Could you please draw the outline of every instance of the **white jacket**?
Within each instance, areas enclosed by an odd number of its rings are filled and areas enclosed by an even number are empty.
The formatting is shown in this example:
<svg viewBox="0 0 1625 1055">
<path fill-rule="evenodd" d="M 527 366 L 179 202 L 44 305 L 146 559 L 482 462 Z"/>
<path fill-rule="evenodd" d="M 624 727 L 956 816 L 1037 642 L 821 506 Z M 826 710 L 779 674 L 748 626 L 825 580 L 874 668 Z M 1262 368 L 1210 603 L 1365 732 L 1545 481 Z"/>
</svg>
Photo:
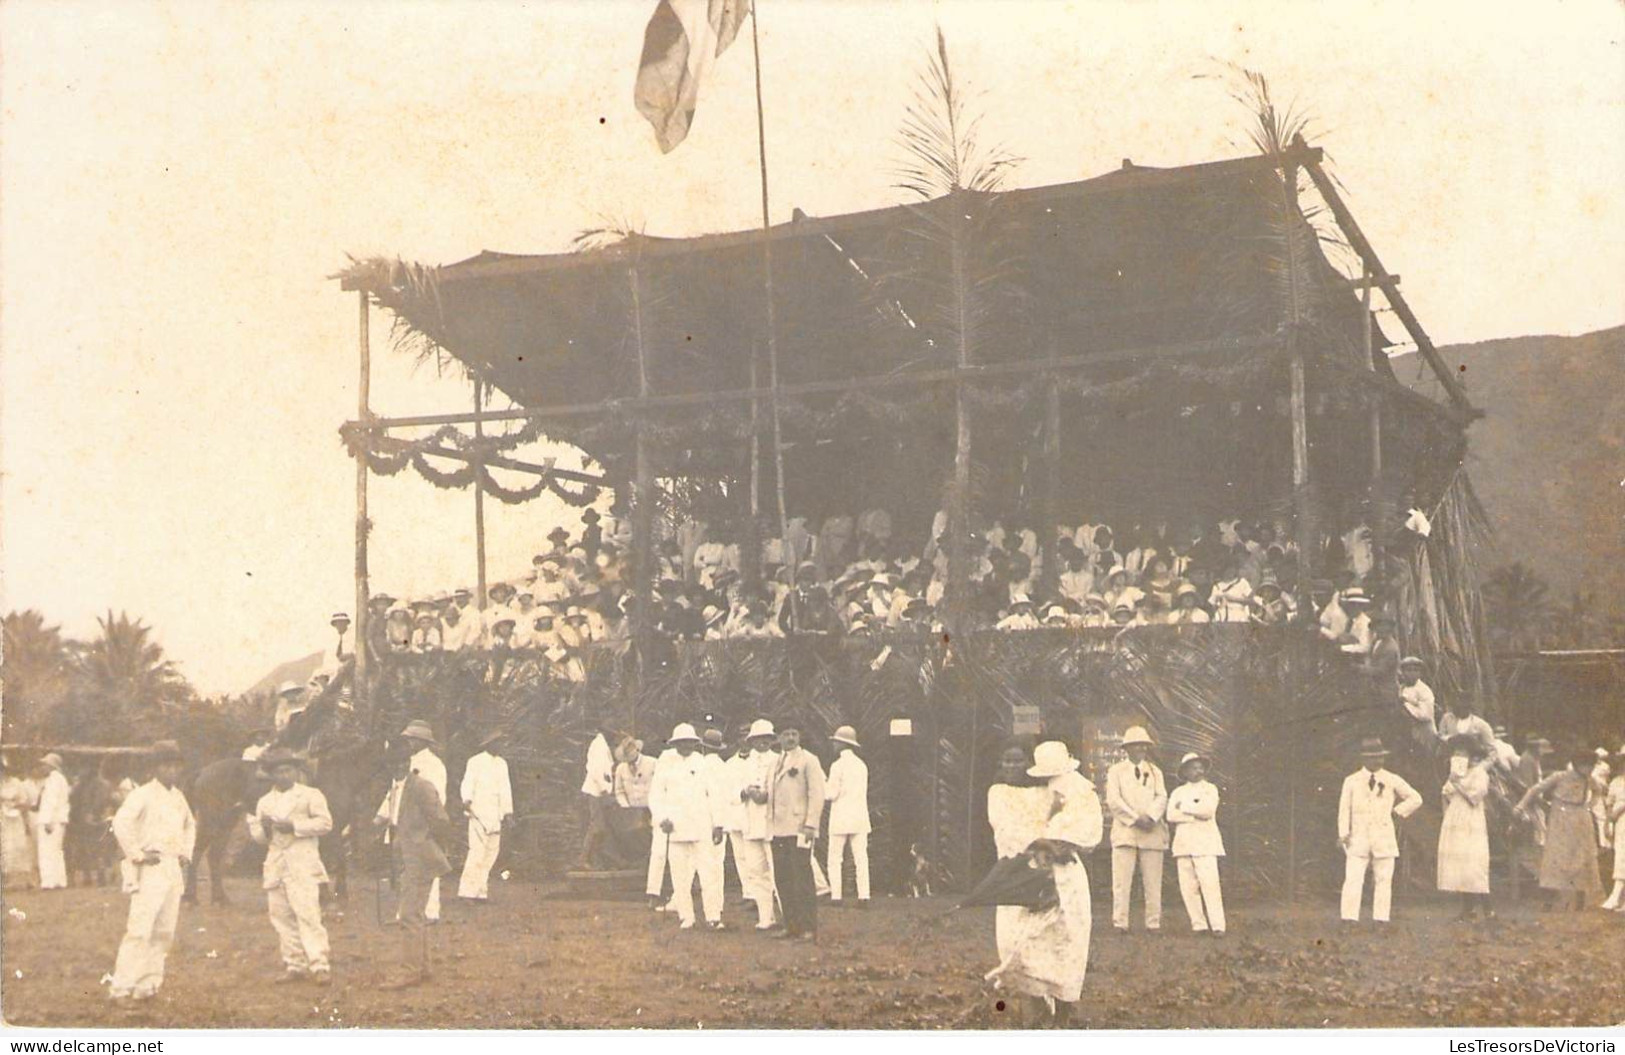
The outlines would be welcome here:
<svg viewBox="0 0 1625 1055">
<path fill-rule="evenodd" d="M 1173 826 L 1172 853 L 1174 857 L 1197 856 L 1224 856 L 1225 852 L 1220 831 L 1215 820 L 1220 798 L 1216 786 L 1205 780 L 1196 782 L 1183 784 L 1170 793 L 1167 804 L 1166 819 Z"/>
<path fill-rule="evenodd" d="M 825 786 L 825 795 L 830 807 L 827 833 L 833 835 L 867 834 L 873 830 L 867 802 L 868 774 L 866 763 L 850 749 L 843 749 L 839 757 L 832 763 Z"/>
<path fill-rule="evenodd" d="M 1112 816 L 1111 843 L 1112 847 L 1133 846 L 1143 849 L 1167 849 L 1168 833 L 1164 818 L 1167 801 L 1166 785 L 1161 770 L 1148 760 L 1137 765 L 1125 758 L 1109 768 L 1106 781 L 1106 806 Z M 1144 829 L 1134 827 L 1134 821 L 1141 816 L 1150 817 L 1155 823 L 1153 827 Z"/>
<path fill-rule="evenodd" d="M 1371 773 L 1363 767 L 1345 779 L 1341 790 L 1338 819 L 1339 840 L 1345 842 L 1345 854 L 1355 857 L 1398 858 L 1398 847 L 1393 817 L 1407 818 L 1423 805 L 1421 796 L 1401 778 L 1383 768 Z"/>
<path fill-rule="evenodd" d="M 659 761 L 650 790 L 649 802 L 656 838 L 663 838 L 662 824 L 668 820 L 673 824 L 670 842 L 697 842 L 709 840 L 716 825 L 710 790 L 711 769 L 705 756 L 696 751 L 685 757 L 677 754 Z"/>
<path fill-rule="evenodd" d="M 1046 789 L 1050 799 L 1052 809 L 1042 833 L 1045 838 L 1066 841 L 1086 851 L 1098 845 L 1103 837 L 1103 818 L 1099 799 L 1092 784 L 1078 772 L 1069 772 L 1049 779 Z"/>
<path fill-rule="evenodd" d="M 612 749 L 602 733 L 597 733 L 588 746 L 584 780 L 580 790 L 585 794 L 596 797 L 611 795 L 614 789 L 613 782 L 616 763 Z"/>
<path fill-rule="evenodd" d="M 711 774 L 711 787 L 714 816 L 717 825 L 730 832 L 743 832 L 745 827 L 745 807 L 739 795 L 744 785 L 748 761 L 736 755 L 725 759 L 711 754 L 707 759 Z"/>
<path fill-rule="evenodd" d="M 38 801 L 36 818 L 39 825 L 67 825 L 70 817 L 70 786 L 64 775 L 59 771 L 53 769 L 46 777 L 41 786 Z"/>
<path fill-rule="evenodd" d="M 196 836 L 195 822 L 184 793 L 177 787 L 166 788 L 155 778 L 131 791 L 119 808 L 110 824 L 124 858 L 137 862 L 148 852 L 157 852 L 165 860 L 192 857 Z"/>
<path fill-rule="evenodd" d="M 754 751 L 745 759 L 743 770 L 744 788 L 755 788 L 765 792 L 770 791 L 779 758 L 778 751 Z M 771 824 L 770 801 L 758 802 L 743 800 L 745 824 L 743 830 L 745 838 L 753 840 L 771 839 Z"/>
<path fill-rule="evenodd" d="M 504 818 L 513 815 L 513 799 L 507 761 L 484 750 L 468 760 L 460 786 L 460 796 L 471 818 L 476 821 L 487 834 L 499 832 Z"/>
<path fill-rule="evenodd" d="M 329 879 L 319 854 L 319 838 L 332 830 L 333 822 L 325 796 L 316 788 L 297 783 L 284 792 L 274 788 L 259 799 L 254 814 L 249 820 L 249 832 L 255 842 L 268 847 L 262 871 L 263 887 L 272 890 L 288 879 L 325 882 Z M 291 833 L 276 831 L 267 836 L 262 821 L 290 822 L 294 829 Z"/>
</svg>

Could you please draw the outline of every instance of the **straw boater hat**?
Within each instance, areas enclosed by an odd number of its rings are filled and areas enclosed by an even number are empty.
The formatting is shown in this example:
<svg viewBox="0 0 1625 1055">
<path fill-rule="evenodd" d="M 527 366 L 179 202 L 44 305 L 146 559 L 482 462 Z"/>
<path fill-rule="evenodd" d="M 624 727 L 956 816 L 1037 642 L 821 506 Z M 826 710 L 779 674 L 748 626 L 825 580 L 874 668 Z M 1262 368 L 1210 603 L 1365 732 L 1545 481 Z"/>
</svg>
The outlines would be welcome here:
<svg viewBox="0 0 1625 1055">
<path fill-rule="evenodd" d="M 1185 754 L 1181 759 L 1178 768 L 1178 772 L 1182 777 L 1189 763 L 1200 761 L 1205 764 L 1209 761 L 1205 756 L 1198 752 L 1193 751 Z"/>
<path fill-rule="evenodd" d="M 1345 606 L 1349 604 L 1370 604 L 1370 599 L 1362 589 L 1355 587 L 1342 592 L 1341 603 Z"/>
<path fill-rule="evenodd" d="M 1034 765 L 1027 769 L 1028 775 L 1037 778 L 1050 778 L 1078 770 L 1080 762 L 1071 756 L 1065 744 L 1059 741 L 1047 741 L 1037 745 L 1034 751 Z"/>
<path fill-rule="evenodd" d="M 837 728 L 831 738 L 831 742 L 846 744 L 855 748 L 862 747 L 857 739 L 855 729 L 848 724 Z"/>
<path fill-rule="evenodd" d="M 755 719 L 750 726 L 746 737 L 747 741 L 765 737 L 773 737 L 777 735 L 771 721 L 764 719 Z"/>
<path fill-rule="evenodd" d="M 1030 609 L 1033 605 L 1029 597 L 1024 593 L 1017 593 L 1012 599 L 1010 606 L 1012 612 L 1019 608 L 1025 607 Z"/>
<path fill-rule="evenodd" d="M 1065 622 L 1068 616 L 1068 612 L 1065 606 L 1057 603 L 1049 605 L 1046 609 L 1043 618 L 1043 622 Z"/>
<path fill-rule="evenodd" d="M 725 751 L 727 746 L 722 733 L 719 729 L 710 728 L 703 734 L 702 744 L 706 749 L 719 752 Z"/>
<path fill-rule="evenodd" d="M 1144 727 L 1138 726 L 1133 726 L 1126 731 L 1121 743 L 1122 747 L 1137 745 L 1154 746 L 1154 742 Z"/>
<path fill-rule="evenodd" d="M 432 745 L 436 742 L 432 731 L 428 723 L 418 718 L 409 722 L 400 734 L 401 738 L 421 741 Z"/>
<path fill-rule="evenodd" d="M 281 683 L 278 688 L 277 693 L 280 697 L 292 693 L 301 693 L 304 687 L 293 681 L 289 680 Z"/>
<path fill-rule="evenodd" d="M 40 758 L 40 764 L 51 768 L 61 772 L 63 765 L 63 761 L 60 755 L 55 752 L 51 752 Z"/>
<path fill-rule="evenodd" d="M 1385 748 L 1380 738 L 1374 737 L 1368 737 L 1361 740 L 1360 753 L 1361 758 L 1386 758 L 1390 752 Z"/>
<path fill-rule="evenodd" d="M 472 597 L 472 590 L 465 586 L 457 588 L 453 593 L 453 597 Z"/>
<path fill-rule="evenodd" d="M 347 612 L 335 612 L 330 618 L 330 624 L 334 624 L 342 621 L 346 623 L 350 623 L 350 618 Z"/>
<path fill-rule="evenodd" d="M 684 722 L 676 725 L 668 739 L 668 743 L 689 742 L 699 743 L 701 740 L 692 724 Z"/>
<path fill-rule="evenodd" d="M 708 628 L 715 625 L 720 622 L 725 618 L 726 614 L 722 609 L 715 605 L 707 605 L 702 611 L 702 620 L 704 625 Z"/>
<path fill-rule="evenodd" d="M 1407 655 L 1400 660 L 1399 665 L 1400 669 L 1410 668 L 1425 669 L 1426 665 L 1424 660 L 1414 655 Z"/>
</svg>

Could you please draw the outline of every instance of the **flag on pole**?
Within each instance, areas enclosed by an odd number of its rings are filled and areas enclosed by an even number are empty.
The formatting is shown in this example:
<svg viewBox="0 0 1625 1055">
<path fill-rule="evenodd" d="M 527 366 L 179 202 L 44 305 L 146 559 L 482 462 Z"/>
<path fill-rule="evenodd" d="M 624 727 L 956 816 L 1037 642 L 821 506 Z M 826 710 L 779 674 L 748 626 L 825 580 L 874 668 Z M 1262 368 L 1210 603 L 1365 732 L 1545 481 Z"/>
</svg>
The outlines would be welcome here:
<svg viewBox="0 0 1625 1055">
<path fill-rule="evenodd" d="M 648 24 L 634 92 L 634 101 L 638 111 L 650 121 L 662 152 L 670 152 L 685 139 L 693 118 L 700 80 L 713 61 L 734 41 L 749 10 L 750 0 L 660 0 Z"/>
</svg>

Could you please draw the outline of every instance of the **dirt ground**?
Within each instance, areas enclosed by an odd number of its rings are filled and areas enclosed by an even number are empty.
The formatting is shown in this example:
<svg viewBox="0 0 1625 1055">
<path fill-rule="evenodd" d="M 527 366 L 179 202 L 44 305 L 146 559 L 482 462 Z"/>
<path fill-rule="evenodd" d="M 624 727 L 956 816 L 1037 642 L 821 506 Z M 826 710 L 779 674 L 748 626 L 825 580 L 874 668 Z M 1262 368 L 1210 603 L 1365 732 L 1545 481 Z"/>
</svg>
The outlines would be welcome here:
<svg viewBox="0 0 1625 1055">
<path fill-rule="evenodd" d="M 751 930 L 743 908 L 728 907 L 729 933 L 677 932 L 675 922 L 632 901 L 541 898 L 537 886 L 493 882 L 493 903 L 480 909 L 449 903 L 445 922 L 433 930 L 435 980 L 402 994 L 377 991 L 397 956 L 398 931 L 378 926 L 371 884 L 329 923 L 335 959 L 333 987 L 276 986 L 276 943 L 254 880 L 231 880 L 232 905 L 185 908 L 160 998 L 132 1013 L 113 1008 L 100 979 L 110 970 L 124 921 L 125 899 L 113 890 L 10 893 L 3 925 L 3 1018 L 22 1026 L 305 1027 L 1000 1028 L 1019 1024 L 980 977 L 993 963 L 992 909 L 947 913 L 949 900 L 880 900 L 869 910 L 822 910 L 816 945 L 768 940 Z M 1401 898 L 1391 930 L 1342 927 L 1331 900 L 1285 907 L 1239 904 L 1231 908 L 1228 939 L 1191 937 L 1176 899 L 1170 899 L 1163 934 L 1116 936 L 1102 917 L 1104 900 L 1097 893 L 1095 936 L 1080 1025 L 1095 1028 L 1605 1025 L 1625 1020 L 1625 914 L 1551 915 L 1516 906 L 1491 923 L 1460 924 L 1442 899 Z"/>
</svg>

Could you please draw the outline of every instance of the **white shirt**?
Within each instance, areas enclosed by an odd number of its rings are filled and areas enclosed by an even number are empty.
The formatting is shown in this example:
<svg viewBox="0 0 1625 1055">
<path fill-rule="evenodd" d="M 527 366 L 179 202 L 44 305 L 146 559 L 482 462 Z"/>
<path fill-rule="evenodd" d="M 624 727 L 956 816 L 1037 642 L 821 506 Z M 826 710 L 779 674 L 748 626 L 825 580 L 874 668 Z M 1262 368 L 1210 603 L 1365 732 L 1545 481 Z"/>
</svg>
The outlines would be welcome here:
<svg viewBox="0 0 1625 1055">
<path fill-rule="evenodd" d="M 410 763 L 411 771 L 429 782 L 435 788 L 443 807 L 446 802 L 447 784 L 447 772 L 443 761 L 428 747 L 424 747 L 412 756 Z"/>
<path fill-rule="evenodd" d="M 70 787 L 67 780 L 61 772 L 53 769 L 48 774 L 41 785 L 37 808 L 37 822 L 41 825 L 65 825 L 69 822 L 70 808 Z"/>
<path fill-rule="evenodd" d="M 1425 682 L 1419 680 L 1411 685 L 1400 684 L 1399 694 L 1401 702 L 1407 712 L 1414 720 L 1425 723 L 1430 732 L 1436 732 L 1436 706 L 1434 693 Z"/>
<path fill-rule="evenodd" d="M 513 799 L 507 760 L 482 750 L 468 760 L 460 786 L 460 796 L 471 819 L 475 820 L 488 835 L 500 830 L 503 820 L 513 814 Z"/>
<path fill-rule="evenodd" d="M 658 839 L 663 836 L 661 825 L 668 821 L 673 825 L 669 837 L 672 842 L 698 842 L 711 839 L 712 829 L 717 826 L 711 799 L 711 769 L 705 756 L 697 750 L 687 756 L 676 753 L 657 764 L 649 795 L 651 818 Z"/>
<path fill-rule="evenodd" d="M 1398 847 L 1393 817 L 1406 818 L 1422 806 L 1421 796 L 1402 778 L 1382 768 L 1373 772 L 1362 768 L 1345 779 L 1340 796 L 1338 820 L 1339 839 L 1346 842 L 1345 853 L 1354 857 L 1398 858 Z"/>
<path fill-rule="evenodd" d="M 1182 784 L 1170 793 L 1167 803 L 1166 818 L 1174 827 L 1172 846 L 1172 856 L 1225 856 L 1221 834 L 1216 823 L 1216 813 L 1219 803 L 1219 794 L 1215 785 L 1207 780 Z"/>
<path fill-rule="evenodd" d="M 1243 577 L 1216 582 L 1210 590 L 1209 603 L 1213 610 L 1213 620 L 1219 622 L 1247 622 L 1250 614 L 1250 603 L 1253 593 L 1252 585 Z"/>
<path fill-rule="evenodd" d="M 255 842 L 268 847 L 262 873 L 264 887 L 271 890 L 288 879 L 313 879 L 319 882 L 328 878 L 320 857 L 318 839 L 332 830 L 333 822 L 325 796 L 315 788 L 296 783 L 286 791 L 273 788 L 259 800 L 249 826 L 250 835 Z M 293 832 L 274 831 L 267 837 L 262 821 L 292 823 Z"/>
<path fill-rule="evenodd" d="M 838 758 L 832 763 L 825 786 L 825 798 L 831 804 L 827 831 L 831 835 L 866 834 L 873 830 L 867 802 L 868 772 L 866 763 L 848 747 L 842 750 Z"/>
<path fill-rule="evenodd" d="M 112 819 L 112 830 L 126 859 L 138 861 L 148 852 L 156 851 L 165 860 L 192 857 L 196 834 L 194 819 L 184 794 L 178 787 L 165 788 L 159 780 L 153 779 L 131 791 Z"/>
<path fill-rule="evenodd" d="M 988 820 L 993 832 L 997 857 L 1002 858 L 1014 857 L 1044 833 L 1051 796 L 1045 787 L 1023 787 L 1005 784 L 994 784 L 988 790 Z"/>
<path fill-rule="evenodd" d="M 609 795 L 613 792 L 615 763 L 613 753 L 604 735 L 600 733 L 595 735 L 588 748 L 585 769 L 585 777 L 580 790 L 585 794 L 593 796 Z"/>
<path fill-rule="evenodd" d="M 1059 805 L 1059 809 L 1049 814 L 1042 833 L 1044 837 L 1069 842 L 1087 851 L 1100 843 L 1103 832 L 1103 819 L 1099 799 L 1092 784 L 1080 774 L 1074 771 L 1049 779 L 1046 790 L 1050 802 Z"/>
<path fill-rule="evenodd" d="M 655 758 L 640 753 L 634 761 L 619 763 L 615 768 L 613 782 L 615 802 L 619 805 L 626 808 L 649 808 L 649 790 L 652 784 L 658 763 Z"/>
<path fill-rule="evenodd" d="M 745 787 L 767 791 L 771 788 L 779 757 L 776 751 L 753 751 L 745 761 L 744 771 Z M 747 839 L 765 840 L 771 837 L 770 802 L 744 801 L 745 819 L 744 835 Z"/>
<path fill-rule="evenodd" d="M 730 832 L 743 832 L 745 822 L 744 805 L 739 796 L 742 788 L 746 768 L 745 761 L 736 754 L 725 759 L 716 755 L 707 755 L 712 803 L 716 824 Z"/>
</svg>

